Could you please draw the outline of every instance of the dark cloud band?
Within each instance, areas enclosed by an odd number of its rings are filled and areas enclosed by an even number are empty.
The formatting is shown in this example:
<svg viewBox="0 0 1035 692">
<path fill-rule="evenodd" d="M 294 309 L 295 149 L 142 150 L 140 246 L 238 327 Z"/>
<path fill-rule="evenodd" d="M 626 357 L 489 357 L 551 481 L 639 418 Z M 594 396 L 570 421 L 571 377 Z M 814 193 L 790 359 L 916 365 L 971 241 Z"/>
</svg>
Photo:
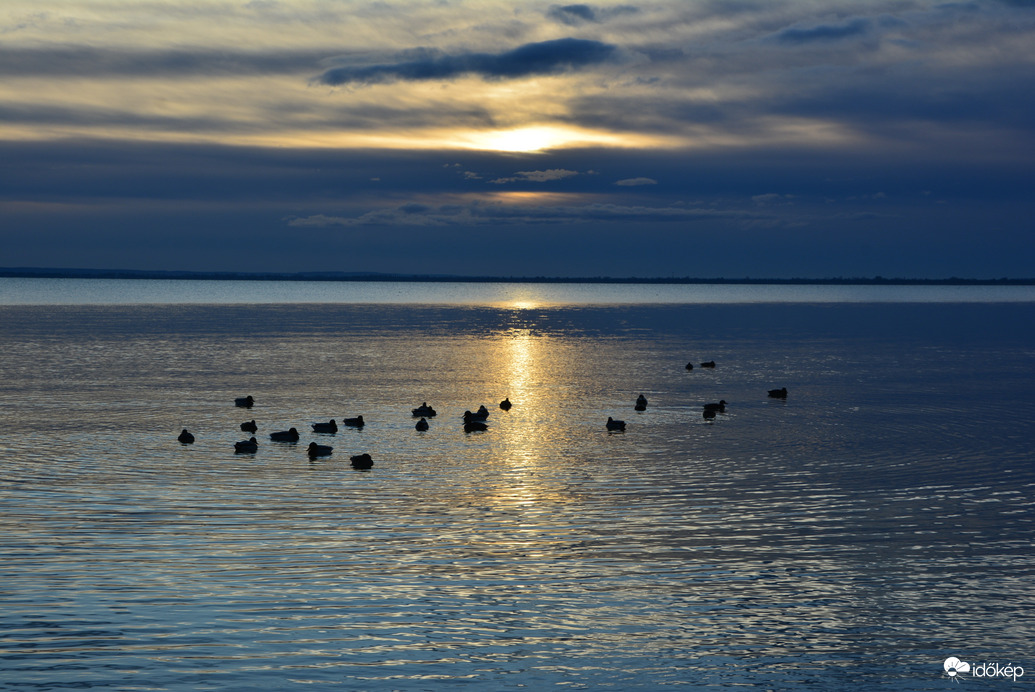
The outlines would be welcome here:
<svg viewBox="0 0 1035 692">
<path fill-rule="evenodd" d="M 330 85 L 383 83 L 402 80 L 407 81 L 443 80 L 473 74 L 492 79 L 508 79 L 534 75 L 558 73 L 616 60 L 618 50 L 615 46 L 596 41 L 570 38 L 549 41 L 530 43 L 500 54 L 472 53 L 453 55 L 434 54 L 419 58 L 389 64 L 338 67 L 327 70 L 318 78 L 319 82 Z"/>
</svg>

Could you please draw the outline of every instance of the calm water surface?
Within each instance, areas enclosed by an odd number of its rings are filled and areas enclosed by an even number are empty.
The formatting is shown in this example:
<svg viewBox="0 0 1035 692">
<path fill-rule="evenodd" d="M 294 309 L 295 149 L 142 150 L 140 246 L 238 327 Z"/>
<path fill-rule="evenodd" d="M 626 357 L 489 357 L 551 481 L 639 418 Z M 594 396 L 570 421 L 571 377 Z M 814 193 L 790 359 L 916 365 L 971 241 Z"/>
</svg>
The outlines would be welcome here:
<svg viewBox="0 0 1035 692">
<path fill-rule="evenodd" d="M 620 304 L 688 304 L 784 302 L 1035 302 L 1035 286 L 893 286 L 780 285 L 488 283 L 437 282 L 287 281 L 130 280 L 23 278 L 0 278 L 0 304 L 258 304 L 299 303 L 370 304 L 446 304 L 515 307 Z"/>
<path fill-rule="evenodd" d="M 634 300 L 615 285 L 566 297 L 556 286 L 520 286 L 521 296 L 421 301 L 410 288 L 394 301 L 154 300 L 143 287 L 118 299 L 84 300 L 77 285 L 61 300 L 4 300 L 0 313 L 0 689 L 306 690 L 584 689 L 958 689 L 942 670 L 947 657 L 1025 667 L 1018 681 L 961 676 L 969 689 L 1003 689 L 1035 682 L 1035 453 L 1035 301 L 1012 299 L 796 299 Z M 362 414 L 369 424 L 330 435 L 310 433 L 310 423 Z M 492 409 L 487 432 L 463 433 L 459 415 L 482 404 Z M 242 420 L 259 424 L 257 454 L 234 454 Z M 410 410 L 425 400 L 439 411 L 425 433 L 416 432 Z M 294 425 L 303 435 L 296 445 L 269 442 L 268 434 Z M 312 440 L 334 446 L 333 456 L 311 462 L 303 449 Z M 375 457 L 372 471 L 354 471 L 347 457 L 365 451 Z M 729 406 L 710 423 L 701 414 L 703 404 L 723 398 Z M 624 434 L 604 430 L 608 415 L 628 421 Z M 245 393 L 257 399 L 251 411 L 232 406 Z M 198 437 L 192 446 L 175 441 L 184 426 Z M 787 386 L 787 401 L 767 398 L 767 389 Z M 651 401 L 645 412 L 632 410 L 640 392 Z M 515 403 L 508 413 L 495 406 L 505 395 Z"/>
</svg>

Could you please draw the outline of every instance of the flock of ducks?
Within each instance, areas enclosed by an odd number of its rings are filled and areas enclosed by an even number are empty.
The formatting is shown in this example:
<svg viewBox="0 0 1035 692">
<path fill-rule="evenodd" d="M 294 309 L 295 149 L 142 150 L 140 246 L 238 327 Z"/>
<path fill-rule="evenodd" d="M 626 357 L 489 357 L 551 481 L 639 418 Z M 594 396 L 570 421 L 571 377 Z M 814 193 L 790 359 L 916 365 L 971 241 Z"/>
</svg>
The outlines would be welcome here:
<svg viewBox="0 0 1035 692">
<path fill-rule="evenodd" d="M 300 435 L 296 428 L 292 427 L 287 430 L 270 432 L 270 439 L 275 442 L 298 443 Z M 250 439 L 233 443 L 236 454 L 255 454 L 258 450 L 258 441 L 253 435 Z M 311 442 L 307 448 L 307 453 L 310 459 L 331 456 L 334 447 Z M 363 470 L 373 468 L 373 459 L 367 452 L 349 457 L 353 467 Z M 311 424 L 313 432 L 335 434 L 339 427 L 334 419 L 326 423 L 320 422 Z M 344 418 L 341 424 L 346 427 L 361 428 L 366 424 L 361 415 L 353 418 Z M 253 408 L 255 401 L 252 395 L 234 399 L 235 406 L 242 408 Z M 195 436 L 184 428 L 177 438 L 181 444 L 191 444 L 195 442 Z M 259 429 L 255 419 L 240 424 L 241 431 L 255 433 Z"/>
<path fill-rule="evenodd" d="M 474 412 L 466 410 L 462 416 L 464 433 L 468 433 L 488 430 L 487 420 L 490 412 L 483 404 Z M 427 431 L 429 427 L 428 419 L 438 415 L 434 408 L 425 402 L 411 411 L 413 417 L 419 419 L 414 427 L 418 431 Z M 273 442 L 298 443 L 300 435 L 296 428 L 292 427 L 287 430 L 269 433 Z M 727 404 L 724 399 L 718 402 L 703 404 L 703 416 L 704 420 L 713 420 L 718 413 L 725 413 Z M 333 452 L 333 447 L 312 442 L 306 448 L 310 460 L 330 456 Z M 234 446 L 236 454 L 255 454 L 258 449 L 258 440 L 253 436 L 247 440 L 236 442 Z M 325 422 L 311 423 L 312 433 L 334 434 L 340 429 L 335 419 Z M 373 459 L 367 452 L 349 457 L 353 467 L 362 470 L 370 469 L 373 465 Z M 362 429 L 365 424 L 363 415 L 342 419 L 342 427 Z M 606 430 L 610 432 L 624 431 L 627 423 L 609 416 L 605 424 Z M 252 395 L 234 399 L 235 407 L 251 409 L 255 402 Z M 195 443 L 195 436 L 184 428 L 177 439 L 182 445 Z M 786 387 L 768 390 L 768 398 L 786 399 L 788 395 Z M 642 412 L 646 410 L 649 400 L 641 393 L 634 404 L 634 410 Z M 241 431 L 256 433 L 258 428 L 255 419 L 240 424 Z M 508 397 L 499 403 L 500 410 L 508 411 L 513 407 Z M 699 363 L 700 368 L 715 368 L 715 360 Z M 684 366 L 687 371 L 694 370 L 693 362 Z"/>
</svg>

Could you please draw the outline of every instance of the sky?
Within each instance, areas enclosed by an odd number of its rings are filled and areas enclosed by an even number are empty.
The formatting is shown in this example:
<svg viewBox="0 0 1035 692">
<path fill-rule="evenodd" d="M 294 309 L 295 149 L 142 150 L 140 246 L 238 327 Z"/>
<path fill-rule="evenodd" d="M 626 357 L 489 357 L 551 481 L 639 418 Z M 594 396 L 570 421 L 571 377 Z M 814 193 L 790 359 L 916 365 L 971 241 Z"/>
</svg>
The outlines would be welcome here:
<svg viewBox="0 0 1035 692">
<path fill-rule="evenodd" d="M 5 0 L 0 6 L 0 266 L 262 272 L 343 271 L 493 276 L 803 278 L 852 277 L 1035 277 L 1035 0 L 922 1 L 918 0 L 679 0 L 566 3 L 505 0 L 47 0 Z"/>
</svg>

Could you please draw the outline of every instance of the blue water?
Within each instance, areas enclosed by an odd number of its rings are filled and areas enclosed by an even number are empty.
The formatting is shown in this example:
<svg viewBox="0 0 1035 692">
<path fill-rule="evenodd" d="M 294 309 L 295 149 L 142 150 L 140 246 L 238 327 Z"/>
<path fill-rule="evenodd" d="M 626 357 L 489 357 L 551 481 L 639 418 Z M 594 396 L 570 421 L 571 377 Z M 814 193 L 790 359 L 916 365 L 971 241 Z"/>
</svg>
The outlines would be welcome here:
<svg viewBox="0 0 1035 692">
<path fill-rule="evenodd" d="M 106 280 L 96 279 L 0 278 L 0 305 L 35 304 L 313 304 L 440 304 L 520 307 L 619 304 L 709 304 L 775 302 L 779 303 L 912 302 L 1035 302 L 1035 286 L 868 285 L 628 284 L 547 283 L 543 284 L 514 283 L 314 281 Z"/>
<path fill-rule="evenodd" d="M 374 296 L 368 300 L 286 299 L 297 286 L 257 286 L 250 301 L 238 281 L 183 299 L 198 283 L 158 290 L 149 282 L 52 282 L 43 299 L 25 293 L 0 305 L 0 686 L 4 689 L 544 689 L 957 689 L 941 666 L 946 657 L 1024 666 L 1018 682 L 961 675 L 969 689 L 996 689 L 1035 681 L 1035 508 L 1035 398 L 1035 300 L 1015 297 L 884 291 L 781 287 L 782 297 L 764 287 L 663 287 L 664 301 L 641 294 L 657 287 L 496 285 L 348 286 Z M 309 433 L 310 423 L 361 414 L 369 424 L 328 435 Z M 459 414 L 483 403 L 492 410 L 487 432 L 463 433 Z M 235 455 L 240 422 L 256 419 L 258 453 Z M 427 433 L 416 432 L 410 410 L 425 400 L 439 411 Z M 297 445 L 269 442 L 269 432 L 296 426 L 303 436 Z M 334 446 L 332 457 L 311 461 L 303 450 L 311 439 Z M 355 471 L 347 457 L 365 451 L 375 458 L 372 471 Z M 721 398 L 728 410 L 708 422 L 701 406 Z M 624 434 L 605 431 L 607 416 L 627 420 Z M 234 408 L 235 396 L 255 396 L 252 410 Z M 175 441 L 184 426 L 198 437 L 192 446 Z M 768 388 L 788 387 L 787 401 L 766 397 Z M 632 410 L 640 392 L 650 400 L 646 412 Z M 506 395 L 516 405 L 506 413 L 495 405 Z"/>
</svg>

